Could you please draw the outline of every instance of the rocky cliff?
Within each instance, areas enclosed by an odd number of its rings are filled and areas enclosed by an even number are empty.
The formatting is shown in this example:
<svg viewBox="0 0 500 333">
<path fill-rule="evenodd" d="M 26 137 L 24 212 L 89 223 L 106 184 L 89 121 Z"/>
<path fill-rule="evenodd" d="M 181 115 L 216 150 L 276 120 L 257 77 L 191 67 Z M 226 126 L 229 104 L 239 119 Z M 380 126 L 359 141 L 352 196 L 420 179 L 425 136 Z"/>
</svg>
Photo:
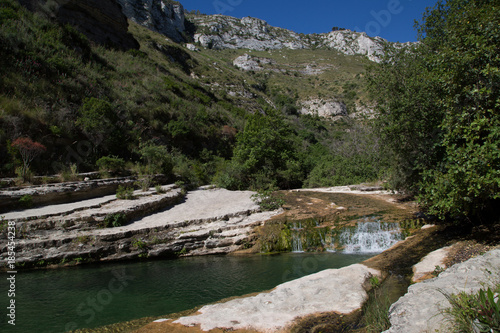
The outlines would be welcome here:
<svg viewBox="0 0 500 333">
<path fill-rule="evenodd" d="M 117 0 L 123 8 L 123 13 L 131 20 L 136 23 L 146 27 L 153 31 L 160 33 L 170 38 L 176 42 L 186 41 L 183 35 L 186 29 L 185 24 L 184 9 L 182 5 L 176 2 L 167 0 Z"/>
<path fill-rule="evenodd" d="M 193 37 L 195 42 L 205 48 L 220 49 L 240 49 L 263 50 L 290 49 L 302 49 L 325 48 L 335 50 L 347 55 L 364 55 L 373 61 L 379 61 L 383 53 L 383 47 L 390 42 L 378 37 L 372 38 L 363 33 L 359 33 L 348 30 L 342 30 L 319 34 L 299 34 L 289 30 L 270 26 L 267 22 L 259 19 L 248 17 L 240 19 L 222 15 L 191 15 L 187 18 L 196 25 L 196 31 Z"/>
<path fill-rule="evenodd" d="M 190 14 L 185 17 L 183 7 L 180 3 L 169 0 L 116 0 L 122 5 L 124 14 L 131 20 L 154 31 L 162 34 L 177 42 L 185 42 L 187 38 L 192 38 L 196 43 L 204 48 L 215 49 L 247 49 L 251 50 L 306 49 L 323 48 L 335 50 L 347 55 L 364 55 L 373 61 L 379 61 L 387 41 L 379 37 L 372 38 L 363 33 L 359 33 L 348 30 L 342 30 L 319 34 L 299 34 L 283 28 L 270 26 L 266 21 L 250 17 L 238 18 L 222 15 L 198 15 Z M 193 27 L 188 33 L 187 26 Z"/>
</svg>

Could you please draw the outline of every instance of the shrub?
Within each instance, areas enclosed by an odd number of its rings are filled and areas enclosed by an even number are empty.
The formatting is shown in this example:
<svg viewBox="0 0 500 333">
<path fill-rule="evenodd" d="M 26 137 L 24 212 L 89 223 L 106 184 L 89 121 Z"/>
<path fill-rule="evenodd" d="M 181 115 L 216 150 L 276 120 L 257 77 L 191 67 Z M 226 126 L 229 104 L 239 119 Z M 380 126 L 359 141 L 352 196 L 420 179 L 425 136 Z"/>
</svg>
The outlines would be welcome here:
<svg viewBox="0 0 500 333">
<path fill-rule="evenodd" d="M 32 161 L 39 155 L 46 151 L 46 147 L 40 143 L 32 141 L 30 138 L 19 138 L 12 142 L 11 146 L 17 148 L 21 156 L 23 161 L 22 176 L 25 181 L 27 180 L 26 178 L 29 172 L 29 167 Z"/>
<path fill-rule="evenodd" d="M 69 168 L 65 166 L 64 167 L 60 174 L 60 179 L 63 181 L 76 181 L 80 179 L 78 175 L 77 169 L 77 165 L 75 164 L 71 164 L 69 167 Z"/>
<path fill-rule="evenodd" d="M 160 194 L 165 193 L 167 192 L 163 189 L 161 185 L 155 185 L 155 187 L 156 193 Z"/>
<path fill-rule="evenodd" d="M 134 199 L 134 194 L 133 196 L 134 189 L 133 187 L 123 186 L 124 185 L 119 185 L 116 192 L 116 197 L 119 199 L 126 200 L 130 200 Z"/>
<path fill-rule="evenodd" d="M 127 223 L 127 219 L 124 213 L 117 213 L 115 214 L 111 214 L 106 216 L 103 222 L 103 226 L 106 228 L 115 227 L 119 227 Z"/>
<path fill-rule="evenodd" d="M 113 173 L 118 173 L 124 170 L 125 166 L 125 161 L 121 158 L 115 156 L 109 155 L 111 156 L 104 156 L 97 160 L 96 165 L 99 169 L 99 170 L 106 171 Z"/>
<path fill-rule="evenodd" d="M 276 210 L 282 207 L 285 203 L 284 199 L 276 194 L 278 193 L 271 190 L 261 190 L 256 194 L 252 195 L 252 199 L 260 205 L 261 209 L 265 211 L 269 211 Z"/>
<path fill-rule="evenodd" d="M 132 246 L 138 249 L 145 249 L 147 247 L 147 243 L 145 241 L 138 239 L 133 242 L 132 241 Z"/>
<path fill-rule="evenodd" d="M 33 203 L 33 199 L 31 195 L 23 195 L 19 200 L 19 204 L 24 208 L 28 208 L 32 207 Z"/>
<path fill-rule="evenodd" d="M 173 165 L 172 158 L 167 149 L 166 146 L 160 146 L 150 142 L 148 143 L 141 143 L 138 151 L 141 156 L 141 159 L 145 161 L 147 165 L 147 173 L 151 175 L 157 173 L 170 174 L 172 170 Z"/>
<path fill-rule="evenodd" d="M 454 295 L 445 295 L 452 306 L 444 311 L 447 315 L 451 317 L 457 331 L 464 332 L 500 332 L 500 300 L 498 293 L 500 290 L 500 284 L 493 291 L 490 287 L 486 290 L 481 288 L 476 294 L 468 294 L 464 292 Z"/>
</svg>

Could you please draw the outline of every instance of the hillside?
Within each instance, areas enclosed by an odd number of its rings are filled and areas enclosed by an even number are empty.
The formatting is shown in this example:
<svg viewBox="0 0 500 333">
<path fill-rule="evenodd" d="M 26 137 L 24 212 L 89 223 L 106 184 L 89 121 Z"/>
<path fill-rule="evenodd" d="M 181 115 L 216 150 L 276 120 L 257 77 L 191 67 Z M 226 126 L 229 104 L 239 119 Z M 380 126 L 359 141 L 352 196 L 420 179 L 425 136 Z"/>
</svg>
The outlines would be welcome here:
<svg viewBox="0 0 500 333">
<path fill-rule="evenodd" d="M 270 186 L 285 188 L 308 186 L 337 185 L 377 179 L 382 165 L 377 153 L 378 140 L 364 118 L 370 104 L 365 92 L 364 71 L 371 61 L 363 55 L 350 55 L 328 47 L 317 48 L 256 50 L 235 48 L 204 48 L 202 41 L 197 45 L 177 43 L 151 27 L 147 28 L 129 19 L 128 33 L 141 46 L 137 49 L 96 42 L 88 31 L 83 35 L 61 18 L 61 11 L 56 7 L 32 13 L 12 0 L 2 0 L 0 65 L 3 75 L 0 84 L 0 137 L 1 175 L 6 176 L 24 176 L 25 181 L 35 181 L 32 176 L 58 174 L 64 177 L 71 173 L 98 170 L 96 162 L 104 156 L 118 163 L 121 167 L 112 171 L 144 174 L 158 171 L 167 174 L 172 180 L 197 185 L 215 183 L 228 188 L 266 188 Z M 22 158 L 11 142 L 26 136 L 46 147 L 46 151 L 32 162 L 28 174 L 22 175 Z M 205 22 L 221 18 L 191 16 L 186 29 L 203 29 Z M 200 40 L 198 31 L 192 38 Z M 264 21 L 250 19 L 260 25 Z M 189 34 L 182 32 L 183 38 L 189 38 Z"/>
</svg>

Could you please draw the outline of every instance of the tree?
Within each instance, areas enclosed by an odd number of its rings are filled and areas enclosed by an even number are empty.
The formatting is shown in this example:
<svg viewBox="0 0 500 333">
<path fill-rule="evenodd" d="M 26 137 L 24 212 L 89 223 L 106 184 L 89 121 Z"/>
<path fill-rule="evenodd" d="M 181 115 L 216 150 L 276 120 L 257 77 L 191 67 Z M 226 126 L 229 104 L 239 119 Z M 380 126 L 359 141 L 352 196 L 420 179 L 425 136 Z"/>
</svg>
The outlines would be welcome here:
<svg viewBox="0 0 500 333">
<path fill-rule="evenodd" d="M 19 138 L 12 142 L 11 146 L 18 149 L 22 159 L 23 163 L 21 174 L 24 181 L 28 180 L 29 168 L 30 164 L 34 159 L 45 151 L 46 151 L 46 147 L 40 143 L 32 141 L 30 138 L 26 137 L 27 138 Z"/>
<path fill-rule="evenodd" d="M 429 10 L 425 13 L 423 21 L 419 26 L 420 35 L 426 37 L 422 40 L 433 51 L 428 61 L 439 78 L 442 94 L 437 102 L 445 114 L 440 126 L 443 133 L 442 147 L 447 151 L 440 167 L 427 170 L 421 186 L 422 191 L 421 198 L 432 212 L 442 217 L 460 217 L 470 221 L 477 220 L 484 222 L 492 218 L 498 218 L 500 191 L 500 57 L 500 4 L 494 0 L 450 0 L 445 3 L 441 0 L 433 10 Z"/>
<path fill-rule="evenodd" d="M 79 116 L 76 123 L 81 129 L 83 133 L 87 136 L 94 146 L 94 151 L 109 152 L 116 153 L 122 151 L 123 139 L 123 132 L 119 128 L 119 118 L 116 112 L 108 101 L 92 97 L 85 99 L 79 110 Z"/>
<path fill-rule="evenodd" d="M 402 174 L 402 180 L 396 187 L 418 192 L 419 201 L 432 213 L 444 219 L 449 217 L 455 221 L 487 221 L 491 218 L 498 218 L 500 203 L 500 87 L 500 14 L 500 4 L 494 0 L 441 0 L 424 14 L 422 22 L 417 24 L 420 40 L 418 47 L 393 52 L 390 56 L 372 75 L 372 91 L 377 89 L 379 119 L 378 124 L 383 136 L 394 155 L 395 165 L 393 174 Z"/>
<path fill-rule="evenodd" d="M 147 171 L 148 175 L 152 175 L 156 173 L 163 173 L 167 175 L 171 173 L 173 165 L 171 154 L 168 151 L 166 146 L 162 146 L 156 145 L 151 142 L 146 143 L 141 143 L 138 151 L 141 156 L 141 159 L 146 162 Z"/>
<path fill-rule="evenodd" d="M 240 166 L 240 168 L 234 168 L 242 171 L 245 179 L 244 186 L 250 186 L 256 188 L 264 188 L 273 185 L 283 188 L 291 188 L 300 186 L 303 177 L 299 161 L 296 155 L 296 149 L 291 134 L 291 129 L 286 124 L 282 115 L 275 111 L 268 111 L 268 115 L 255 114 L 248 117 L 247 122 L 243 131 L 237 134 L 237 142 L 234 151 L 233 162 Z"/>
<path fill-rule="evenodd" d="M 442 151 L 437 146 L 441 139 L 441 131 L 438 126 L 443 118 L 443 113 L 436 102 L 440 93 L 439 85 L 432 69 L 426 61 L 429 50 L 427 46 L 422 44 L 410 49 L 386 49 L 386 57 L 383 62 L 370 70 L 369 85 L 371 93 L 377 103 L 376 108 L 378 115 L 374 125 L 379 129 L 383 144 L 382 146 L 390 164 L 390 185 L 395 189 L 414 195 L 418 193 L 423 171 L 433 167 L 442 157 Z"/>
</svg>

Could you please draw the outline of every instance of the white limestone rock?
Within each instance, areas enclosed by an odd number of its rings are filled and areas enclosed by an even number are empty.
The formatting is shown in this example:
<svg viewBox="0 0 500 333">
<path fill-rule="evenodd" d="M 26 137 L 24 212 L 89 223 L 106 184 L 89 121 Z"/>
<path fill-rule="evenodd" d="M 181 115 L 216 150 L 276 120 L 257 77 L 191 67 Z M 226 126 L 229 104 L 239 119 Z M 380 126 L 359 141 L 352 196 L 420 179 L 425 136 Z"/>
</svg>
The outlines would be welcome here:
<svg viewBox="0 0 500 333">
<path fill-rule="evenodd" d="M 311 99 L 313 100 L 303 101 L 302 104 L 302 108 L 300 109 L 300 113 L 305 114 L 316 115 L 322 117 L 329 118 L 337 116 L 347 116 L 347 108 L 344 103 L 331 100 Z"/>
<path fill-rule="evenodd" d="M 187 43 L 189 44 L 186 44 L 186 48 L 191 51 L 196 52 L 201 50 L 198 48 L 193 44 Z"/>
<path fill-rule="evenodd" d="M 495 249 L 486 254 L 452 266 L 435 278 L 411 285 L 407 293 L 391 306 L 389 313 L 391 328 L 383 333 L 411 333 L 438 332 L 451 332 L 449 320 L 443 315 L 443 310 L 451 306 L 445 295 L 456 294 L 462 292 L 472 293 L 477 291 L 485 285 L 500 281 L 500 249 Z"/>
<path fill-rule="evenodd" d="M 431 273 L 433 273 L 437 266 L 445 268 L 444 262 L 449 252 L 452 247 L 448 246 L 434 251 L 425 256 L 420 262 L 413 266 L 413 273 L 412 282 L 419 282 Z"/>
<path fill-rule="evenodd" d="M 122 7 L 123 13 L 131 20 L 136 23 L 146 27 L 151 30 L 163 34 L 176 42 L 180 42 L 184 41 L 183 34 L 185 30 L 185 24 L 184 9 L 181 4 L 174 4 L 164 0 L 118 0 Z"/>
<path fill-rule="evenodd" d="M 379 62 L 383 54 L 384 45 L 389 43 L 380 37 L 371 38 L 365 33 L 360 33 L 349 30 L 341 30 L 328 33 L 308 35 L 298 34 L 289 30 L 271 26 L 265 21 L 255 18 L 247 17 L 240 19 L 222 15 L 203 16 L 189 17 L 197 27 L 197 32 L 195 40 L 200 42 L 203 47 L 217 49 L 248 49 L 252 50 L 309 49 L 317 47 L 323 47 L 333 49 L 347 55 L 363 55 L 374 61 Z"/>
<path fill-rule="evenodd" d="M 208 305 L 201 308 L 198 315 L 183 317 L 174 322 L 187 326 L 200 325 L 202 330 L 206 331 L 217 328 L 238 329 L 252 329 L 263 332 L 277 332 L 288 326 L 298 317 L 324 312 L 334 312 L 346 314 L 361 308 L 368 296 L 367 291 L 370 287 L 369 278 L 375 275 L 380 277 L 380 272 L 360 264 L 355 264 L 341 269 L 330 269 L 298 279 L 281 284 L 269 293 L 262 293 L 252 297 L 241 298 L 218 304 Z"/>
<path fill-rule="evenodd" d="M 383 50 L 384 43 L 388 43 L 380 37 L 371 38 L 365 33 L 357 33 L 350 30 L 341 30 L 328 33 L 329 34 L 322 34 L 323 40 L 323 45 L 341 52 L 347 55 L 365 55 L 372 61 L 379 62 L 384 53 Z"/>
</svg>

